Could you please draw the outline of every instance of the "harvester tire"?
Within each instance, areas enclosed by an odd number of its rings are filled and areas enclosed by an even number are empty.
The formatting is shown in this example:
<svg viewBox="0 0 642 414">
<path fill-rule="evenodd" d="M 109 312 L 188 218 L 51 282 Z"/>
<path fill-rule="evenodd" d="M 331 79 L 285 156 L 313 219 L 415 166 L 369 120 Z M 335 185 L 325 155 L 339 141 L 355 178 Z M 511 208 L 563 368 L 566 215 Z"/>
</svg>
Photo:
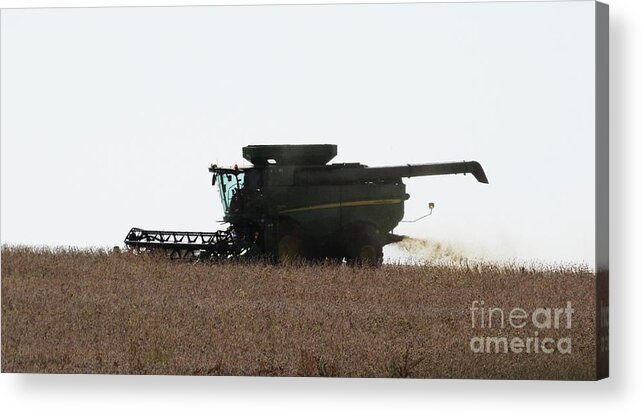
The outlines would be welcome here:
<svg viewBox="0 0 642 414">
<path fill-rule="evenodd" d="M 351 265 L 377 267 L 382 265 L 383 261 L 383 246 L 376 232 L 369 231 L 367 232 L 363 232 L 352 242 L 347 247 L 346 262 Z"/>
<path fill-rule="evenodd" d="M 300 229 L 296 224 L 296 223 L 282 222 L 279 227 L 277 246 L 277 259 L 279 263 L 289 262 L 301 260 L 305 255 L 305 251 Z"/>
<path fill-rule="evenodd" d="M 285 262 L 300 259 L 303 255 L 302 243 L 300 239 L 294 235 L 290 234 L 285 234 L 279 238 L 278 245 L 278 256 L 279 262 Z"/>
</svg>

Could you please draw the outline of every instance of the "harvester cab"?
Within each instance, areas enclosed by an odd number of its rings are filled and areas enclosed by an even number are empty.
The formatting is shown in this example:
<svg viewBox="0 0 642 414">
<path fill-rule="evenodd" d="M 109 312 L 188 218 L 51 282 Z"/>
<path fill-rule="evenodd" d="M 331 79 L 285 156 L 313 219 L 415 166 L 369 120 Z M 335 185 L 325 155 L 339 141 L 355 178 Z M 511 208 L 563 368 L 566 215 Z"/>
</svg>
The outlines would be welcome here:
<svg viewBox="0 0 642 414">
<path fill-rule="evenodd" d="M 225 213 L 229 211 L 232 201 L 237 193 L 243 189 L 245 181 L 245 173 L 237 168 L 233 169 L 218 168 L 216 165 L 212 165 L 209 170 L 213 173 L 212 180 L 212 184 L 217 186 L 221 201 L 222 206 Z"/>
<path fill-rule="evenodd" d="M 402 177 L 409 177 L 471 173 L 479 182 L 488 183 L 484 170 L 477 161 L 372 167 L 357 163 L 327 164 L 338 154 L 336 145 L 251 145 L 243 148 L 243 157 L 251 163 L 249 167 L 221 168 L 213 164 L 209 170 L 213 175 L 212 182 L 217 186 L 224 212 L 223 222 L 229 223 L 229 229 L 212 233 L 152 231 L 133 228 L 125 240 L 127 246 L 138 249 L 165 249 L 174 257 L 197 256 L 221 259 L 239 257 L 269 257 L 279 261 L 301 258 L 345 260 L 350 263 L 382 263 L 384 246 L 402 239 L 392 232 L 404 216 L 404 202 L 409 198 Z"/>
</svg>

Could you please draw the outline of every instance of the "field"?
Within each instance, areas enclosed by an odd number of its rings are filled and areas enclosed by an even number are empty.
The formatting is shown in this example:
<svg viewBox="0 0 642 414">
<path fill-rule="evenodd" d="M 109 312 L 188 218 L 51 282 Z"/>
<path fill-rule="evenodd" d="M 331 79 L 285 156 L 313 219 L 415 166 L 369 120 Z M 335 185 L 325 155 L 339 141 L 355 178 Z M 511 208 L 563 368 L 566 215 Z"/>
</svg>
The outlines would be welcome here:
<svg viewBox="0 0 642 414">
<path fill-rule="evenodd" d="M 460 263 L 455 265 L 388 265 L 375 269 L 349 267 L 341 264 L 315 265 L 213 264 L 182 262 L 121 252 L 35 249 L 3 246 L 1 260 L 2 280 L 2 372 L 222 375 L 327 376 L 369 377 L 591 379 L 595 378 L 595 274 L 572 266 L 553 268 Z M 569 300 L 573 306 L 572 327 L 538 329 L 530 323 L 521 329 L 500 324 L 496 313 L 493 328 L 482 328 L 470 310 L 475 300 L 487 307 L 509 309 L 564 308 Z M 483 336 L 572 338 L 572 352 L 472 352 L 471 338 Z"/>
</svg>

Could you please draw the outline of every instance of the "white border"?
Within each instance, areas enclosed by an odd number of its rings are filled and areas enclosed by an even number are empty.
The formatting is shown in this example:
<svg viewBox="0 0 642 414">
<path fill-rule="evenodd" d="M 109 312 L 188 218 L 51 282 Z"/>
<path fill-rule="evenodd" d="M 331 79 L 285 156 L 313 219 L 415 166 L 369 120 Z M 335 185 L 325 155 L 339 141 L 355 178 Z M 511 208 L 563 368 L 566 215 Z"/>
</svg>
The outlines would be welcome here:
<svg viewBox="0 0 642 414">
<path fill-rule="evenodd" d="M 641 204 L 642 163 L 639 159 L 642 149 L 641 129 L 642 97 L 639 75 L 642 71 L 642 3 L 638 0 L 610 0 L 610 188 L 611 278 L 610 324 L 611 378 L 600 382 L 495 381 L 469 380 L 381 380 L 335 379 L 176 377 L 37 375 L 0 374 L 0 407 L 4 412 L 41 411 L 85 412 L 152 411 L 157 413 L 220 409 L 226 412 L 250 411 L 271 412 L 317 412 L 326 414 L 337 411 L 401 412 L 411 410 L 479 413 L 509 410 L 520 413 L 565 412 L 629 412 L 640 407 L 641 334 L 639 314 L 635 308 L 642 290 L 642 273 L 638 257 L 642 249 Z M 74 1 L 0 0 L 1 8 L 48 7 L 161 6 L 175 5 L 274 4 L 268 1 L 246 0 L 211 1 L 159 0 Z M 279 0 L 279 4 L 373 3 L 401 3 L 397 1 L 301 1 Z"/>
<path fill-rule="evenodd" d="M 250 5 L 323 4 L 388 3 L 421 3 L 421 1 L 405 0 L 407 1 L 383 0 L 352 0 L 348 1 L 336 0 L 315 0 L 311 1 L 299 0 L 277 0 L 273 1 L 263 0 L 222 0 L 218 1 L 206 0 L 179 0 L 175 1 L 169 0 L 77 0 L 73 1 L 69 0 L 0 0 L 0 8 L 20 8 L 53 7 L 108 7 L 125 6 L 129 7 L 142 6 L 193 6 L 216 5 Z M 444 1 L 433 1 L 437 3 L 457 3 L 464 2 L 468 3 L 479 2 L 483 2 L 478 0 L 466 1 L 454 1 L 446 0 Z M 531 1 L 533 0 L 494 0 L 491 2 L 504 2 Z M 585 0 L 569 0 L 572 1 L 587 1 Z M 557 1 L 555 0 L 540 0 L 543 1 Z"/>
</svg>

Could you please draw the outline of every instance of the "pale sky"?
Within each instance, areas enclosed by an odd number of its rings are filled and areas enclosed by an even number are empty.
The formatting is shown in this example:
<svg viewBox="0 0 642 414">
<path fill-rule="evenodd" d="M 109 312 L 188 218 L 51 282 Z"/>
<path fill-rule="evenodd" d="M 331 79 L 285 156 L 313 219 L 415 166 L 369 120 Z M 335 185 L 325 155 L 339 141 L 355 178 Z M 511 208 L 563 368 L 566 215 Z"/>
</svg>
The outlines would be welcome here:
<svg viewBox="0 0 642 414">
<path fill-rule="evenodd" d="M 484 166 L 491 184 L 481 185 L 468 175 L 407 179 L 406 220 L 425 214 L 427 202 L 436 202 L 434 215 L 415 224 L 400 224 L 395 233 L 442 241 L 489 258 L 594 263 L 595 8 L 592 1 L 573 2 L 221 7 L 122 8 L 1 10 L 1 243 L 38 245 L 119 246 L 131 226 L 172 230 L 217 230 L 223 212 L 207 169 L 210 163 L 242 164 L 241 147 L 250 144 L 285 143 L 337 143 L 337 162 L 359 161 L 372 166 L 444 161 L 477 160 Z M 388 247 L 388 255 L 400 254 Z"/>
</svg>

